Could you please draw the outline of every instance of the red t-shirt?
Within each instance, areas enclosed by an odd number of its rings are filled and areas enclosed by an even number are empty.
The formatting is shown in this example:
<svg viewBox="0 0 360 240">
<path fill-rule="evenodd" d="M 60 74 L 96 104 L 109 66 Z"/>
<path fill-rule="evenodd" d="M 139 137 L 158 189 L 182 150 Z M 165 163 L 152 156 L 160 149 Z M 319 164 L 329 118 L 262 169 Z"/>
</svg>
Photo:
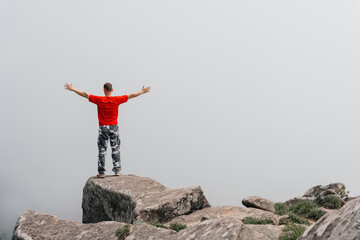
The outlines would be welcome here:
<svg viewBox="0 0 360 240">
<path fill-rule="evenodd" d="M 117 120 L 118 116 L 118 109 L 119 105 L 128 101 L 128 97 L 127 95 L 119 96 L 98 96 L 90 95 L 89 97 L 89 101 L 97 105 L 99 124 L 99 126 L 110 125 L 116 125 L 118 124 Z"/>
</svg>

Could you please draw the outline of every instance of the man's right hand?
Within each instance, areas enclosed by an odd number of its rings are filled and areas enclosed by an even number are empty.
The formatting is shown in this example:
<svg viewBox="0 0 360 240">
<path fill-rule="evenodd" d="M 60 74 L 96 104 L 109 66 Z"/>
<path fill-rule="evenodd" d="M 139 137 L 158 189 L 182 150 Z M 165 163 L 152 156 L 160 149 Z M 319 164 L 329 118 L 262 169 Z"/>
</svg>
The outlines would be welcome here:
<svg viewBox="0 0 360 240">
<path fill-rule="evenodd" d="M 73 91 L 78 94 L 78 95 L 86 98 L 87 98 L 88 100 L 90 95 L 83 91 L 80 91 L 76 89 L 72 86 L 72 84 L 65 83 L 64 88 L 65 86 L 65 90 Z"/>
<path fill-rule="evenodd" d="M 74 89 L 72 85 L 72 84 L 65 83 L 65 86 L 64 84 L 65 89 L 70 91 L 74 91 Z"/>
</svg>

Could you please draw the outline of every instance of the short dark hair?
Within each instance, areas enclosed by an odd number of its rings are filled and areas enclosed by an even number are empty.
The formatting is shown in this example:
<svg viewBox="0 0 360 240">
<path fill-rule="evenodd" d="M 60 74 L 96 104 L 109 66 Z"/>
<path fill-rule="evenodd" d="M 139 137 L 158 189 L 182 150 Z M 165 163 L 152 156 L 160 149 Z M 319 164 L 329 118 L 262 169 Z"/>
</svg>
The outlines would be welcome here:
<svg viewBox="0 0 360 240">
<path fill-rule="evenodd" d="M 112 91 L 112 84 L 108 82 L 104 84 L 104 89 L 108 92 Z"/>
</svg>

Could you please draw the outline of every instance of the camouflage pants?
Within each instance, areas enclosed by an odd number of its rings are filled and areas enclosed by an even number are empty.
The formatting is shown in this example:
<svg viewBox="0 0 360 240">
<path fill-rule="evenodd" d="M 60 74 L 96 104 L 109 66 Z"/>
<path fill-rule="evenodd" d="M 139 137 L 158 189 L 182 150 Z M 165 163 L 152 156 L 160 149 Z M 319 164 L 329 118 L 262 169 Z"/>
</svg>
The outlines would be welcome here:
<svg viewBox="0 0 360 240">
<path fill-rule="evenodd" d="M 110 139 L 110 143 L 112 151 L 112 157 L 113 167 L 112 171 L 117 172 L 121 171 L 120 160 L 120 146 L 119 129 L 118 125 L 107 125 L 105 126 L 100 126 L 99 129 L 99 134 L 97 144 L 98 142 L 98 148 L 99 152 L 98 157 L 98 170 L 99 174 L 105 174 L 106 171 L 105 166 L 105 157 L 107 149 L 108 140 Z"/>
</svg>

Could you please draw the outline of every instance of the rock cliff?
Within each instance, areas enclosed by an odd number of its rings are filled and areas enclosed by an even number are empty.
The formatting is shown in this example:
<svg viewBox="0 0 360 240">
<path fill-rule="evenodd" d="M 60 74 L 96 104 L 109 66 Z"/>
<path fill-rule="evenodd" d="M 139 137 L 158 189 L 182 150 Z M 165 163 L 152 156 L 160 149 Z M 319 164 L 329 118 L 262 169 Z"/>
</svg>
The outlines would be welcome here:
<svg viewBox="0 0 360 240">
<path fill-rule="evenodd" d="M 93 224 L 85 224 L 63 220 L 51 215 L 30 211 L 25 211 L 20 218 L 15 229 L 12 240 L 62 240 L 66 239 L 99 240 L 117 240 L 116 232 L 128 224 L 113 221 L 109 221 Z M 268 234 L 275 231 L 279 232 L 279 229 L 267 229 L 260 231 L 244 224 L 239 219 L 228 217 L 203 221 L 195 226 L 187 228 L 179 232 L 167 229 L 158 228 L 143 222 L 137 222 L 132 226 L 126 240 L 143 240 L 147 239 L 158 240 L 217 240 L 221 239 L 236 240 L 240 239 L 255 240 L 266 240 L 270 239 Z"/>
<path fill-rule="evenodd" d="M 108 177 L 101 179 L 94 177 L 89 178 L 83 190 L 83 223 L 69 221 L 60 219 L 54 216 L 27 210 L 20 217 L 15 227 L 12 240 L 102 239 L 147 240 L 217 240 L 221 239 L 234 240 L 244 239 L 251 240 L 274 240 L 286 234 L 292 234 L 296 232 L 290 228 L 296 226 L 306 230 L 300 240 L 335 239 L 360 239 L 360 197 L 350 198 L 340 210 L 332 209 L 326 209 L 327 214 L 323 211 L 324 216 L 307 228 L 307 224 L 312 223 L 314 216 L 307 219 L 302 219 L 298 210 L 304 211 L 304 207 L 314 205 L 318 197 L 336 196 L 330 199 L 343 199 L 345 186 L 341 183 L 331 184 L 324 186 L 319 185 L 310 189 L 301 197 L 294 198 L 282 204 L 282 210 L 271 201 L 257 196 L 245 198 L 242 202 L 247 208 L 235 206 L 225 206 L 211 207 L 204 195 L 200 187 L 188 187 L 180 189 L 170 189 L 152 179 L 130 175 L 125 175 L 118 177 Z M 180 225 L 186 228 L 177 232 L 171 229 L 173 225 Z M 122 231 L 123 237 L 119 237 L 118 233 Z M 293 235 L 287 239 L 295 239 Z M 318 209 L 315 213 L 323 210 Z"/>
<path fill-rule="evenodd" d="M 179 189 L 170 189 L 152 179 L 133 175 L 124 175 L 120 177 L 107 177 L 103 179 L 92 177 L 87 181 L 83 191 L 83 200 L 82 204 L 83 212 L 83 223 L 94 223 L 104 221 L 116 221 L 132 223 L 136 220 L 142 220 L 150 222 L 166 222 L 178 216 L 189 214 L 193 212 L 210 206 L 203 193 L 201 187 L 190 187 Z"/>
</svg>

